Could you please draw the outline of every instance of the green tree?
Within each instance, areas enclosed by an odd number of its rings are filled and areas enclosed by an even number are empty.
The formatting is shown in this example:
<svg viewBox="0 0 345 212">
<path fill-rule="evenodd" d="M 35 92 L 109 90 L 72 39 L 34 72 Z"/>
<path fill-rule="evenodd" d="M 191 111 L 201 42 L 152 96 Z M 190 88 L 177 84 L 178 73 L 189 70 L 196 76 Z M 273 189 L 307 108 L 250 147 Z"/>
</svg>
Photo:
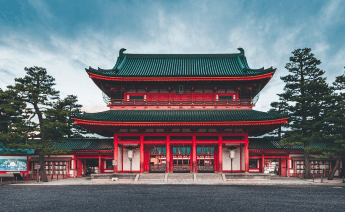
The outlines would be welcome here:
<svg viewBox="0 0 345 212">
<path fill-rule="evenodd" d="M 321 125 L 316 125 L 323 117 L 322 111 L 325 105 L 326 99 L 323 97 L 330 95 L 331 90 L 326 82 L 326 78 L 323 77 L 324 71 L 318 67 L 321 63 L 321 61 L 315 58 L 310 48 L 306 48 L 302 49 L 298 49 L 292 52 L 293 55 L 290 57 L 290 61 L 285 67 L 291 73 L 288 75 L 280 78 L 285 82 L 284 93 L 279 94 L 280 100 L 289 104 L 286 108 L 288 111 L 291 118 L 287 126 L 291 129 L 286 132 L 280 143 L 284 146 L 304 145 L 304 151 L 306 170 L 310 170 L 309 159 L 310 146 L 312 142 L 311 135 L 321 129 Z M 310 179 L 310 172 L 306 171 L 305 177 Z"/>
<path fill-rule="evenodd" d="M 33 123 L 30 122 L 30 119 L 28 120 L 31 111 L 26 109 L 26 105 L 19 97 L 17 92 L 11 89 L 5 90 L 0 89 L 0 140 L 6 147 L 10 143 L 16 142 L 21 143 L 27 140 L 27 137 L 30 131 L 32 131 Z"/>
<path fill-rule="evenodd" d="M 335 165 L 332 169 L 329 175 L 328 179 L 333 180 L 334 175 L 337 169 L 339 168 L 341 160 L 343 159 L 345 152 L 345 74 L 337 77 L 332 87 L 334 91 L 331 95 L 327 96 L 327 102 L 326 106 L 323 111 L 325 117 L 315 125 L 323 126 L 320 131 L 314 133 L 312 139 L 315 141 L 326 141 L 328 145 L 326 148 L 312 148 L 313 151 L 322 152 L 320 158 L 331 158 L 335 155 L 337 157 Z"/>
<path fill-rule="evenodd" d="M 288 113 L 287 108 L 289 105 L 284 101 L 279 101 L 277 102 L 273 102 L 269 105 L 272 107 L 269 111 L 269 112 L 284 113 Z M 270 134 L 275 136 L 281 139 L 282 137 L 282 133 L 285 133 L 282 131 L 282 127 L 284 126 L 282 126 L 270 133 Z"/>
<path fill-rule="evenodd" d="M 56 121 L 52 122 L 51 118 L 53 114 L 56 114 L 54 106 L 59 100 L 59 91 L 56 91 L 53 87 L 55 84 L 55 80 L 52 76 L 48 75 L 46 69 L 39 67 L 33 67 L 29 68 L 25 68 L 26 74 L 24 78 L 15 78 L 15 86 L 8 86 L 8 88 L 18 93 L 18 95 L 22 102 L 27 104 L 32 107 L 32 114 L 38 118 L 38 122 L 36 130 L 40 139 L 31 139 L 26 145 L 22 143 L 14 143 L 10 146 L 17 148 L 25 148 L 34 149 L 39 154 L 40 174 L 43 181 L 47 181 L 45 167 L 44 155 L 53 154 L 59 154 L 66 153 L 68 149 L 57 149 L 53 148 L 55 143 L 64 141 L 64 137 L 63 129 L 68 127 L 67 123 Z M 67 116 L 65 112 L 62 116 Z"/>
</svg>

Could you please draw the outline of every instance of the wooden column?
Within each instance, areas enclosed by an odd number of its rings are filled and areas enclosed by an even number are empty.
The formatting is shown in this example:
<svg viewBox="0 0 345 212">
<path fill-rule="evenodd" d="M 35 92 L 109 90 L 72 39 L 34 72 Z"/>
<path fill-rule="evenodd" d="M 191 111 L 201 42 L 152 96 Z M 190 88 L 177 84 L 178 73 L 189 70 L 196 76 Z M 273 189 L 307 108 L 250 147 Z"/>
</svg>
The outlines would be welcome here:
<svg viewBox="0 0 345 212">
<path fill-rule="evenodd" d="M 223 157 L 223 151 L 222 147 L 223 147 L 222 135 L 219 135 L 218 151 L 218 156 L 219 160 L 218 165 L 218 171 L 221 172 L 223 171 L 222 161 Z"/>
<path fill-rule="evenodd" d="M 264 173 L 265 164 L 264 159 L 265 161 L 264 153 L 262 153 L 262 161 L 261 168 L 262 168 L 261 172 Z"/>
<path fill-rule="evenodd" d="M 144 138 L 142 133 L 140 136 L 140 173 L 143 173 L 144 171 Z"/>
<path fill-rule="evenodd" d="M 170 133 L 167 133 L 166 140 L 166 173 L 169 173 L 170 171 Z"/>
<path fill-rule="evenodd" d="M 101 154 L 99 154 L 99 167 L 98 165 L 99 170 L 99 174 L 101 174 Z"/>
<path fill-rule="evenodd" d="M 29 154 L 27 157 L 27 181 L 29 181 L 29 166 L 30 168 L 29 164 L 30 166 L 29 159 Z"/>
<path fill-rule="evenodd" d="M 249 145 L 248 134 L 246 134 L 245 137 L 245 173 L 249 173 L 249 151 L 248 147 Z"/>
<path fill-rule="evenodd" d="M 114 134 L 114 152 L 113 167 L 114 173 L 117 173 L 118 171 L 118 136 Z"/>
<path fill-rule="evenodd" d="M 196 137 L 195 133 L 193 133 L 192 140 L 192 172 L 197 172 L 197 154 L 196 141 Z"/>
</svg>

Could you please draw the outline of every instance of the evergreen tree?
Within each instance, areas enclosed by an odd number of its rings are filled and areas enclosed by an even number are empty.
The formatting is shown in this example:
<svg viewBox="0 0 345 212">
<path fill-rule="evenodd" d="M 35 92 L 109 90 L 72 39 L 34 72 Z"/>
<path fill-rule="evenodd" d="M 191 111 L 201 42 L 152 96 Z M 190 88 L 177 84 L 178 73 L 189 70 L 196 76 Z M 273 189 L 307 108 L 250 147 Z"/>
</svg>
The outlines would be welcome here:
<svg viewBox="0 0 345 212">
<path fill-rule="evenodd" d="M 288 112 L 287 109 L 288 105 L 287 102 L 283 101 L 279 101 L 277 102 L 273 102 L 269 105 L 272 107 L 269 111 L 270 112 L 282 113 L 286 113 Z M 279 138 L 280 140 L 282 137 L 282 133 L 285 133 L 282 130 L 283 125 L 276 130 L 272 131 L 274 132 L 269 133 L 270 135 L 274 135 L 274 136 Z"/>
<path fill-rule="evenodd" d="M 0 140 L 6 147 L 10 143 L 16 142 L 17 143 L 22 143 L 26 141 L 29 134 L 32 130 L 33 123 L 30 124 L 29 118 L 30 110 L 26 110 L 26 104 L 19 99 L 18 93 L 13 90 L 9 89 L 4 91 L 0 88 Z"/>
<path fill-rule="evenodd" d="M 39 67 L 33 67 L 29 68 L 25 68 L 26 74 L 25 78 L 15 78 L 15 86 L 8 86 L 8 88 L 18 93 L 18 95 L 22 102 L 27 104 L 32 107 L 32 114 L 38 118 L 37 130 L 39 139 L 32 139 L 26 144 L 22 144 L 14 143 L 10 146 L 17 148 L 25 148 L 34 149 L 39 154 L 40 174 L 43 181 L 47 181 L 45 168 L 44 155 L 66 153 L 68 149 L 57 149 L 53 148 L 56 142 L 63 142 L 64 129 L 68 127 L 68 126 L 65 122 L 51 121 L 51 115 L 55 113 L 56 114 L 54 106 L 59 98 L 59 91 L 56 91 L 53 87 L 55 84 L 55 80 L 52 76 L 48 75 L 46 69 Z"/>
<path fill-rule="evenodd" d="M 309 159 L 310 144 L 313 142 L 311 138 L 313 134 L 321 129 L 321 125 L 316 125 L 319 121 L 323 119 L 322 113 L 326 100 L 324 97 L 330 95 L 331 90 L 326 82 L 326 78 L 323 77 L 324 71 L 317 67 L 321 64 L 321 61 L 315 58 L 310 48 L 306 48 L 302 49 L 298 49 L 292 52 L 293 56 L 290 57 L 290 62 L 286 64 L 285 68 L 290 72 L 290 74 L 281 78 L 286 84 L 284 88 L 285 93 L 279 94 L 280 100 L 288 103 L 287 109 L 291 117 L 288 126 L 291 129 L 285 133 L 285 138 L 281 140 L 281 144 L 284 146 L 304 145 L 305 166 L 306 168 L 305 177 L 310 179 L 310 174 L 308 170 L 310 170 Z"/>
<path fill-rule="evenodd" d="M 326 97 L 327 103 L 324 108 L 323 112 L 324 114 L 324 118 L 314 125 L 321 126 L 320 132 L 314 132 L 312 139 L 315 141 L 326 141 L 328 146 L 325 148 L 312 148 L 313 151 L 322 152 L 320 158 L 332 158 L 333 156 L 337 156 L 336 162 L 329 175 L 328 179 L 333 180 L 334 175 L 336 171 L 340 166 L 340 162 L 343 158 L 345 154 L 345 74 L 337 77 L 332 87 L 334 91 L 332 94 Z"/>
</svg>

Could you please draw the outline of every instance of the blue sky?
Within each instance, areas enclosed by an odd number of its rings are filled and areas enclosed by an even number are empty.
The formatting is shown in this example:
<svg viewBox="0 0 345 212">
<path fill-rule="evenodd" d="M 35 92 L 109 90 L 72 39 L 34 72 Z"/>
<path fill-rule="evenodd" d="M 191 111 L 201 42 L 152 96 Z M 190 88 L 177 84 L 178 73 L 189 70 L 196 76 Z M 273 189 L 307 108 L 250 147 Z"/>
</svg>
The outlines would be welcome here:
<svg viewBox="0 0 345 212">
<path fill-rule="evenodd" d="M 328 82 L 332 82 L 335 77 L 344 73 L 345 59 L 345 1 L 338 0 L 330 1 L 313 0 L 309 1 L 268 1 L 214 1 L 146 1 L 142 0 L 134 1 L 69 1 L 0 0 L 0 86 L 3 90 L 8 85 L 14 83 L 14 77 L 24 77 L 24 67 L 38 66 L 47 68 L 49 74 L 56 78 L 56 89 L 61 91 L 61 97 L 71 94 L 77 95 L 85 110 L 89 112 L 101 111 L 106 109 L 100 90 L 95 86 L 84 70 L 87 66 L 106 68 L 111 68 L 115 64 L 119 49 L 125 47 L 129 53 L 237 53 L 238 46 L 244 48 L 250 68 L 273 67 L 277 68 L 276 74 L 262 92 L 256 110 L 268 111 L 271 101 L 278 100 L 277 93 L 283 92 L 283 84 L 279 77 L 288 73 L 284 66 L 288 61 L 292 51 L 298 48 L 310 47 L 317 58 L 322 61 L 321 68 L 325 70 Z"/>
</svg>

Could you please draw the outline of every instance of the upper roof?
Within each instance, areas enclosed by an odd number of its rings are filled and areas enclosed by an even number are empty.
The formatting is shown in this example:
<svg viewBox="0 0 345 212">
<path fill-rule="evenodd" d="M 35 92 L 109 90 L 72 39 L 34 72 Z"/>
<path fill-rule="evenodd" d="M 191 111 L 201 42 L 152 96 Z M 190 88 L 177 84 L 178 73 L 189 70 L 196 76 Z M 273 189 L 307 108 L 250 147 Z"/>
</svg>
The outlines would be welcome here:
<svg viewBox="0 0 345 212">
<path fill-rule="evenodd" d="M 118 77 L 241 77 L 269 75 L 271 76 L 275 71 L 272 67 L 267 69 L 262 68 L 260 69 L 253 69 L 249 68 L 244 52 L 243 48 L 238 48 L 241 53 L 233 54 L 126 54 L 123 52 L 127 49 L 121 49 L 119 56 L 115 65 L 112 69 L 94 69 L 90 67 L 86 70 L 91 77 L 115 78 Z"/>
</svg>

